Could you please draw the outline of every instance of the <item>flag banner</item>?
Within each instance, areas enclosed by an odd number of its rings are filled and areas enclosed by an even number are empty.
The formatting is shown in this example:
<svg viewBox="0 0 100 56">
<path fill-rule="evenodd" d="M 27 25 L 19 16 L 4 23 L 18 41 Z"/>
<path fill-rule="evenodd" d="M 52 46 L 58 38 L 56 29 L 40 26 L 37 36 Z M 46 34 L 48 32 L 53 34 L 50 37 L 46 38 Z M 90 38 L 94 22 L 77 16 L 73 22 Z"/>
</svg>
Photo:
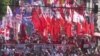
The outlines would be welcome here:
<svg viewBox="0 0 100 56">
<path fill-rule="evenodd" d="M 85 10 L 85 4 L 83 3 L 78 6 L 73 4 L 75 3 L 74 2 L 78 1 L 76 0 L 24 0 L 28 2 L 24 4 L 19 7 L 15 7 L 15 10 L 13 11 L 12 12 L 9 6 L 7 6 L 8 10 L 7 9 L 7 14 L 4 18 L 2 22 L 2 24 L 0 28 L 5 28 L 5 30 L 4 34 L 6 37 L 9 36 L 9 32 L 11 31 L 8 31 L 6 35 L 5 31 L 6 33 L 6 30 L 10 30 L 5 27 L 12 28 L 10 27 L 14 28 L 14 34 L 16 35 L 21 34 L 21 37 L 25 40 L 29 37 L 35 32 L 35 33 L 39 32 L 37 33 L 42 36 L 40 37 L 43 38 L 44 41 L 42 42 L 49 42 L 46 40 L 52 41 L 56 42 L 55 43 L 59 41 L 61 30 L 63 28 L 65 36 L 66 35 L 67 35 L 66 39 L 67 37 L 71 37 L 83 35 L 87 34 L 92 35 L 94 34 L 94 20 L 93 16 L 95 15 L 90 15 L 90 13 L 86 13 Z"/>
<path fill-rule="evenodd" d="M 65 4 L 64 6 L 68 7 L 68 9 L 61 8 L 57 8 L 43 7 L 39 7 L 33 8 L 32 15 L 32 22 L 34 25 L 34 29 L 36 29 L 41 35 L 46 37 L 47 40 L 48 36 L 48 33 L 50 33 L 54 40 L 55 41 L 57 41 L 58 38 L 60 33 L 60 28 L 63 27 L 68 37 L 73 37 L 71 36 L 75 33 L 72 32 L 76 32 L 76 35 L 86 34 L 90 34 L 90 29 L 89 29 L 90 27 L 92 31 L 94 29 L 91 27 L 94 27 L 92 23 L 91 24 L 90 26 L 90 21 L 87 16 L 86 21 L 85 19 L 83 10 L 84 12 L 84 4 L 81 5 L 76 8 L 72 8 L 74 7 L 73 2 L 72 0 L 60 0 L 62 1 L 58 0 L 53 0 L 55 1 L 51 0 L 46 0 L 44 1 L 40 1 L 44 3 L 45 4 L 40 4 L 45 6 L 52 5 L 54 3 L 59 7 L 64 7 L 61 5 Z M 74 27 L 75 29 L 73 30 L 73 25 L 77 25 Z M 80 8 L 81 8 L 81 11 L 77 10 Z M 28 26 L 30 25 L 26 23 Z"/>
</svg>

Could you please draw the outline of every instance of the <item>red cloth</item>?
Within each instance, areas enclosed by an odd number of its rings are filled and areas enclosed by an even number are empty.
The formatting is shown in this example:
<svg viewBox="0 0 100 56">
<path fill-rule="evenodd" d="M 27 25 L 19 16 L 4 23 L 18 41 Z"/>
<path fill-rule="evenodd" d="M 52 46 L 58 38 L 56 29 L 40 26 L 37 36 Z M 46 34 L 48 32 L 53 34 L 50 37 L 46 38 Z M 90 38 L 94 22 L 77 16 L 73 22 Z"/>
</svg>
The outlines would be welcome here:
<svg viewBox="0 0 100 56">
<path fill-rule="evenodd" d="M 82 25 L 84 34 L 89 34 L 90 32 L 90 24 L 87 23 L 89 22 L 84 21 Z"/>
<path fill-rule="evenodd" d="M 51 26 L 52 20 L 51 22 L 50 16 L 49 18 L 48 16 L 46 21 L 48 33 L 49 33 L 51 32 L 51 28 L 52 24 Z"/>
<path fill-rule="evenodd" d="M 81 35 L 82 33 L 82 28 L 80 27 L 82 27 L 81 23 L 77 23 L 77 35 Z"/>
<path fill-rule="evenodd" d="M 34 25 L 34 28 L 38 30 L 36 31 L 40 31 L 40 30 L 41 26 L 40 28 L 41 24 L 39 17 L 39 12 L 37 11 L 33 11 L 32 17 L 32 21 Z"/>
<path fill-rule="evenodd" d="M 68 37 L 71 37 L 72 35 L 72 24 L 70 23 L 66 23 L 65 26 L 66 33 Z"/>
<path fill-rule="evenodd" d="M 55 19 L 54 30 L 54 41 L 58 41 L 58 39 L 60 31 L 60 27 L 59 23 L 60 25 L 59 21 L 60 21 L 58 18 L 56 21 Z"/>
<path fill-rule="evenodd" d="M 45 18 L 44 19 L 42 25 L 44 28 L 43 29 L 43 33 L 45 33 L 45 36 L 44 37 L 46 41 L 48 38 L 48 33 L 50 33 L 53 37 L 53 32 L 52 19 L 49 17 Z"/>
<path fill-rule="evenodd" d="M 47 25 L 46 22 L 45 17 L 44 19 L 43 14 L 40 18 L 41 26 L 40 25 L 41 30 L 40 30 L 43 36 L 43 33 Z"/>
<path fill-rule="evenodd" d="M 24 40 L 28 39 L 27 36 L 26 32 L 26 28 L 24 24 L 21 24 L 20 28 L 21 30 L 21 38 Z"/>
<path fill-rule="evenodd" d="M 62 18 L 56 20 L 60 23 L 58 23 L 60 27 L 65 27 L 64 24 L 65 26 L 65 22 L 64 18 L 60 17 Z"/>
</svg>

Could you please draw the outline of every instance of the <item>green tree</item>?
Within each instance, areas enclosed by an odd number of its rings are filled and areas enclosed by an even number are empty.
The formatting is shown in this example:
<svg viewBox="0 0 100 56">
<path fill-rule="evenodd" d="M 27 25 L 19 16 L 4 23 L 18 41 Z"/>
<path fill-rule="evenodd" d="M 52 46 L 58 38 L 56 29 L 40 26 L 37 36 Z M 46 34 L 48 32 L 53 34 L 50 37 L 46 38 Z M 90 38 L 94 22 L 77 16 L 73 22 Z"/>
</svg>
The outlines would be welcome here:
<svg viewBox="0 0 100 56">
<path fill-rule="evenodd" d="M 19 1 L 17 0 L 0 0 L 0 20 L 2 20 L 2 17 L 6 14 L 7 8 L 6 6 L 9 5 L 13 12 L 14 10 L 14 8 L 19 6 Z"/>
<path fill-rule="evenodd" d="M 0 20 L 2 20 L 2 18 L 6 13 L 7 9 L 7 5 L 11 4 L 8 2 L 11 0 L 0 0 Z"/>
</svg>

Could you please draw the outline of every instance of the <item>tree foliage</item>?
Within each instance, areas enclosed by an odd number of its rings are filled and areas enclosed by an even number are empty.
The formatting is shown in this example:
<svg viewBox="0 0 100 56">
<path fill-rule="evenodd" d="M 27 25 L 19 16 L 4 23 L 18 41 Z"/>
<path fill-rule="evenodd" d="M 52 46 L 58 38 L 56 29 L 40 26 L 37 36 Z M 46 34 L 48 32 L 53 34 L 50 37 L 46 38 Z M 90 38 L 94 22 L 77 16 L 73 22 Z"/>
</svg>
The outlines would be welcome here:
<svg viewBox="0 0 100 56">
<path fill-rule="evenodd" d="M 0 20 L 2 20 L 2 17 L 5 16 L 7 9 L 7 5 L 11 5 L 10 6 L 12 10 L 13 11 L 15 7 L 19 5 L 18 1 L 20 0 L 0 0 Z"/>
<path fill-rule="evenodd" d="M 0 0 L 0 20 L 2 20 L 2 18 L 6 13 L 7 9 L 7 5 L 11 4 L 10 3 L 9 4 L 10 0 Z"/>
</svg>

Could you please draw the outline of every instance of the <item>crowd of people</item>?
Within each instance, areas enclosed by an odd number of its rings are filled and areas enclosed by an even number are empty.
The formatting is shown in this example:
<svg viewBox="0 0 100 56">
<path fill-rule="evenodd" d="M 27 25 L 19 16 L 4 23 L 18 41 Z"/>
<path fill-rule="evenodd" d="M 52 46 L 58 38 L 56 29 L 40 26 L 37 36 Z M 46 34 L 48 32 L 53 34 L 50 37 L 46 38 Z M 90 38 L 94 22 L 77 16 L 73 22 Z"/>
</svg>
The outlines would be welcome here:
<svg viewBox="0 0 100 56">
<path fill-rule="evenodd" d="M 62 43 L 55 44 L 51 43 L 42 43 L 35 40 L 31 42 L 32 41 L 27 41 L 24 43 L 11 43 L 15 41 L 14 39 L 14 41 L 10 40 L 12 42 L 10 43 L 5 43 L 4 39 L 2 39 L 3 37 L 0 39 L 0 56 L 99 56 L 100 54 L 100 46 L 98 45 L 98 41 L 100 41 L 100 39 L 88 37 L 86 38 L 82 37 L 84 38 L 77 37 L 77 39 L 72 38 L 68 39 L 63 39 L 62 41 L 58 41 Z M 39 41 L 41 41 L 40 39 Z"/>
<path fill-rule="evenodd" d="M 83 1 L 82 5 L 77 5 L 75 2 L 74 4 L 75 0 L 72 4 L 72 0 L 69 0 L 65 2 L 60 1 L 56 0 L 55 1 L 51 0 L 48 2 L 47 0 L 41 1 L 43 0 L 33 0 L 33 3 L 32 0 L 28 0 L 25 2 L 21 0 L 20 1 L 20 6 L 14 8 L 12 12 L 10 8 L 8 5 L 7 15 L 4 17 L 3 18 L 2 24 L 0 27 L 0 56 L 96 56 L 94 55 L 99 56 L 100 54 L 100 46 L 98 45 L 98 41 L 100 41 L 100 39 L 94 36 L 94 18 L 95 20 L 93 13 L 89 13 L 85 12 L 85 1 Z"/>
<path fill-rule="evenodd" d="M 11 39 L 8 41 L 7 42 L 1 34 L 0 39 L 0 56 L 99 56 L 100 54 L 100 47 L 99 43 L 100 39 L 99 37 L 93 37 L 88 35 L 82 36 L 78 37 L 80 36 L 72 37 L 70 38 L 62 34 L 61 35 L 59 41 L 55 43 L 55 42 L 51 40 L 53 39 L 48 39 L 46 43 L 42 36 L 38 35 L 38 33 L 34 33 L 32 38 L 31 36 L 30 39 L 29 39 L 25 41 L 22 39 L 20 39 L 16 41 L 15 39 Z M 50 38 L 50 36 L 47 37 Z"/>
</svg>

